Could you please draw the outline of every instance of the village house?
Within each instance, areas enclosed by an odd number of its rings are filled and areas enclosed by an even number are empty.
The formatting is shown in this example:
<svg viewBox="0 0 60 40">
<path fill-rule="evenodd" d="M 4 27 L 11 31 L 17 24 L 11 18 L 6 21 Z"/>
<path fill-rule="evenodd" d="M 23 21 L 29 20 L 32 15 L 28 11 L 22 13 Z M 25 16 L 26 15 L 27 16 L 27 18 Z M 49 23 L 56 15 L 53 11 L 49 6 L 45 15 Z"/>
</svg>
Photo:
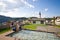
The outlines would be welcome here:
<svg viewBox="0 0 60 40">
<path fill-rule="evenodd" d="M 55 23 L 56 25 L 60 25 L 60 16 L 56 17 Z"/>
<path fill-rule="evenodd" d="M 46 24 L 56 25 L 60 25 L 60 16 L 56 16 L 58 17 L 53 18 L 55 17 L 48 19 L 50 20 L 44 19 L 46 20 Z M 55 18 L 55 22 L 54 20 Z"/>
<path fill-rule="evenodd" d="M 27 20 L 29 21 L 29 22 L 33 24 L 45 24 L 45 19 L 43 18 L 32 18 Z"/>
<path fill-rule="evenodd" d="M 33 24 L 45 24 L 45 19 L 43 18 L 41 18 L 41 12 L 39 12 L 39 18 L 37 17 L 32 17 L 25 21 L 30 23 Z"/>
</svg>

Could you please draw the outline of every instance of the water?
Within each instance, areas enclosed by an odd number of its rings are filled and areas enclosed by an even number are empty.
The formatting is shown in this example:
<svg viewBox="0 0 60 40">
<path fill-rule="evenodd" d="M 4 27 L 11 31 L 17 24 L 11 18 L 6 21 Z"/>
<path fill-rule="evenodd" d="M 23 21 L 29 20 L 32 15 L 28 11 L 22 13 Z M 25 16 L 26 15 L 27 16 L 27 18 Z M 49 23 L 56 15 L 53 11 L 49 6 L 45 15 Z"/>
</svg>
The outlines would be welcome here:
<svg viewBox="0 0 60 40">
<path fill-rule="evenodd" d="M 51 33 L 39 32 L 33 31 L 24 30 L 20 31 L 18 33 L 14 33 L 11 35 L 10 36 L 22 39 L 23 40 L 60 40 L 60 38 L 55 35 Z"/>
</svg>

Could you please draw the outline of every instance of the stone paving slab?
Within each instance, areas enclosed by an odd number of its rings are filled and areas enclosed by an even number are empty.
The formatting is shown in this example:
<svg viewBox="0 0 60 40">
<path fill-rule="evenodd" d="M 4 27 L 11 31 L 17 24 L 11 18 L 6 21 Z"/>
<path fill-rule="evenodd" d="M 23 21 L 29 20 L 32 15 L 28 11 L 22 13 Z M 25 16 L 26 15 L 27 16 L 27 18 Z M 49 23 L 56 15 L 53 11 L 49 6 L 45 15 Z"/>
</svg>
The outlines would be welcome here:
<svg viewBox="0 0 60 40">
<path fill-rule="evenodd" d="M 60 28 L 56 28 L 52 26 L 44 27 L 37 26 L 37 29 L 36 30 L 44 31 L 49 32 L 56 32 L 54 33 L 60 32 Z"/>
<path fill-rule="evenodd" d="M 11 30 L 5 33 L 1 34 L 0 35 L 0 40 L 18 40 L 18 39 L 11 37 L 5 36 L 7 35 L 13 32 L 15 32 Z"/>
<path fill-rule="evenodd" d="M 57 34 L 60 32 L 60 28 L 57 28 L 53 26 L 43 27 L 37 26 L 37 29 L 35 30 L 46 32 L 55 33 L 56 35 L 56 36 L 60 37 L 60 34 Z"/>
<path fill-rule="evenodd" d="M 15 38 L 3 36 L 0 36 L 0 40 L 15 40 Z"/>
</svg>

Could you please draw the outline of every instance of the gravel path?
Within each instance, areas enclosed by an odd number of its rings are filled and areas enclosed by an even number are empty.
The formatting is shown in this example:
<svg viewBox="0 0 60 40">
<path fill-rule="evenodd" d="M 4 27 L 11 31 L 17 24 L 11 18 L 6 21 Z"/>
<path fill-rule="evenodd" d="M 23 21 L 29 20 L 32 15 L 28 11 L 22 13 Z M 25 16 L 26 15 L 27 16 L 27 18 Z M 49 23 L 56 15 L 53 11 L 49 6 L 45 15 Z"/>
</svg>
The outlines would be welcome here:
<svg viewBox="0 0 60 40">
<path fill-rule="evenodd" d="M 58 28 L 51 26 L 43 27 L 37 26 L 37 29 L 36 30 L 44 31 L 49 32 L 54 32 L 55 33 L 60 32 L 60 28 Z"/>
<path fill-rule="evenodd" d="M 56 35 L 56 36 L 60 37 L 60 28 L 55 28 L 57 27 L 51 26 L 43 27 L 37 26 L 37 29 L 35 29 L 39 31 L 46 32 L 55 33 Z"/>
</svg>

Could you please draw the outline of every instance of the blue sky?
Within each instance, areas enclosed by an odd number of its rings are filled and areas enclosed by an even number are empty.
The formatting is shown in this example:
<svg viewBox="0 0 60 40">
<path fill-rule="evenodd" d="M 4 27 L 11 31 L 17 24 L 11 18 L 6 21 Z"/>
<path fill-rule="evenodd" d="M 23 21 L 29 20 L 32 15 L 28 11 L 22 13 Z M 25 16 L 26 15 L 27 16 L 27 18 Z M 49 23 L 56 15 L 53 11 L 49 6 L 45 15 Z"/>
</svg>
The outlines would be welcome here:
<svg viewBox="0 0 60 40">
<path fill-rule="evenodd" d="M 39 12 L 41 12 L 42 16 L 43 17 L 47 17 L 60 16 L 60 0 L 0 0 L 0 15 L 2 15 L 12 17 L 39 17 Z"/>
</svg>

